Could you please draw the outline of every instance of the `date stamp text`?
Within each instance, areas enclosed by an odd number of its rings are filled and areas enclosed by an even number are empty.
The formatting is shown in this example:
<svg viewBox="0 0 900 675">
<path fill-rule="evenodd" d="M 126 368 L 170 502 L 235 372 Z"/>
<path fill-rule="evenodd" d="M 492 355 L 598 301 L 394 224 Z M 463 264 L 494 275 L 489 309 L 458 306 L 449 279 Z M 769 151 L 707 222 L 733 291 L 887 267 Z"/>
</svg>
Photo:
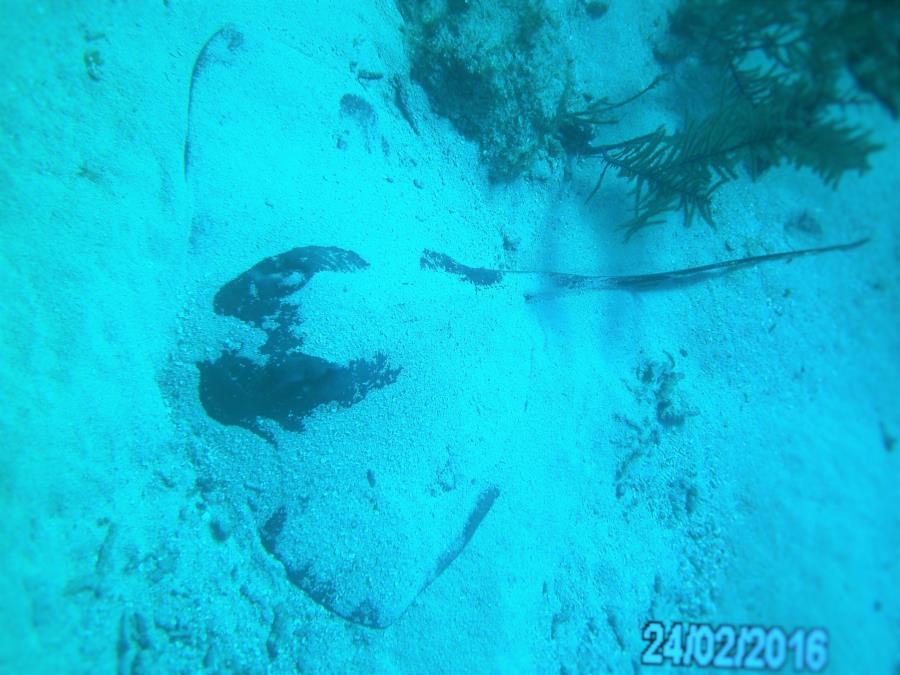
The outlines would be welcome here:
<svg viewBox="0 0 900 675">
<path fill-rule="evenodd" d="M 711 667 L 715 668 L 777 671 L 789 664 L 795 672 L 822 672 L 828 665 L 829 633 L 823 628 L 798 628 L 789 633 L 779 626 L 765 627 L 756 625 L 736 626 L 725 624 L 715 626 L 705 623 L 693 623 L 673 622 L 668 628 L 660 621 L 650 621 L 643 627 L 642 636 L 646 646 L 641 656 L 641 663 L 646 666 Z"/>
</svg>

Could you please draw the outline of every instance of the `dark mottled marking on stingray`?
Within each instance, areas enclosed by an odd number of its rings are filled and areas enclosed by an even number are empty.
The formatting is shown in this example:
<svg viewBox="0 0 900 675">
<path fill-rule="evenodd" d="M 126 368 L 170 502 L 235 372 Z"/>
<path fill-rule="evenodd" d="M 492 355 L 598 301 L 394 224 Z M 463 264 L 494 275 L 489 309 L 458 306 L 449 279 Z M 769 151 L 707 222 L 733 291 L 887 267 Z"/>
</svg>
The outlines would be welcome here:
<svg viewBox="0 0 900 675">
<path fill-rule="evenodd" d="M 367 131 L 374 127 L 377 123 L 377 115 L 373 107 L 363 98 L 357 95 L 348 93 L 342 96 L 340 100 L 340 111 L 343 116 L 352 118 L 356 120 L 360 127 Z"/>
<path fill-rule="evenodd" d="M 298 323 L 297 305 L 288 301 L 289 297 L 301 290 L 317 272 L 351 272 L 369 267 L 368 263 L 354 252 L 334 247 L 309 246 L 295 248 L 281 254 L 264 259 L 242 274 L 225 284 L 217 293 L 214 299 L 214 309 L 217 314 L 231 316 L 259 328 L 270 327 L 270 342 L 273 341 L 271 327 L 277 328 L 276 338 L 287 337 L 281 334 Z M 271 345 L 263 348 L 263 353 L 267 353 L 277 347 Z"/>
<path fill-rule="evenodd" d="M 309 564 L 299 567 L 292 567 L 285 564 L 285 570 L 289 581 L 295 586 L 300 589 L 317 604 L 329 610 L 337 602 L 337 592 L 333 582 L 323 580 L 311 572 Z"/>
<path fill-rule="evenodd" d="M 303 430 L 303 419 L 324 403 L 336 403 L 345 408 L 360 402 L 371 391 L 392 384 L 400 373 L 400 368 L 390 368 L 383 353 L 368 359 L 357 359 L 343 365 L 301 352 L 302 342 L 296 329 L 302 322 L 299 299 L 295 296 L 317 272 L 350 272 L 368 267 L 368 263 L 354 252 L 333 247 L 300 247 L 265 259 L 223 286 L 214 297 L 215 313 L 234 317 L 265 331 L 268 339 L 260 349 L 260 359 L 244 356 L 225 349 L 215 361 L 201 361 L 196 364 L 199 371 L 199 398 L 207 414 L 221 424 L 242 427 L 275 445 L 275 437 L 261 424 L 260 419 L 270 419 L 287 431 L 299 432 Z"/>
<path fill-rule="evenodd" d="M 351 613 L 349 618 L 352 622 L 369 627 L 387 627 L 391 622 L 386 622 L 382 618 L 380 613 L 370 600 L 365 600 L 355 609 Z"/>
<path fill-rule="evenodd" d="M 467 521 L 463 530 L 443 554 L 439 557 L 429 583 L 435 579 L 454 561 L 467 545 L 499 495 L 499 489 L 492 486 L 481 493 L 476 504 Z"/>
<path fill-rule="evenodd" d="M 233 25 L 226 25 L 217 31 L 206 41 L 195 59 L 192 70 L 189 88 L 188 103 L 188 119 L 183 152 L 183 169 L 186 178 L 189 169 L 191 150 L 191 137 L 194 94 L 197 82 L 204 69 L 211 63 L 228 63 L 228 56 L 234 53 L 243 45 L 244 37 Z"/>
<path fill-rule="evenodd" d="M 408 607 L 395 616 L 385 617 L 371 599 L 365 599 L 352 608 L 343 607 L 333 583 L 319 578 L 311 571 L 308 564 L 300 567 L 294 566 L 279 549 L 278 540 L 288 517 L 286 508 L 282 506 L 277 509 L 258 532 L 265 550 L 284 566 L 288 580 L 315 602 L 330 612 L 351 622 L 371 628 L 385 629 L 403 615 Z M 500 493 L 498 488 L 492 486 L 481 492 L 460 533 L 438 558 L 433 569 L 417 591 L 413 600 L 423 593 L 433 581 L 437 579 L 464 550 L 489 512 Z"/>
<path fill-rule="evenodd" d="M 337 603 L 337 593 L 333 583 L 321 580 L 311 571 L 310 565 L 294 566 L 278 553 L 278 540 L 287 521 L 287 508 L 281 505 L 259 530 L 260 540 L 265 550 L 282 563 L 289 581 L 303 592 L 315 602 L 329 611 L 349 620 L 366 625 L 378 625 L 380 615 L 370 601 L 366 601 L 363 606 L 356 608 L 345 616 L 333 608 Z M 351 617 L 357 616 L 359 620 Z"/>
<path fill-rule="evenodd" d="M 275 555 L 275 547 L 278 538 L 283 530 L 287 517 L 287 512 L 285 507 L 281 505 L 267 520 L 259 532 L 262 545 L 268 553 Z"/>
<path fill-rule="evenodd" d="M 458 276 L 462 279 L 477 286 L 489 286 L 502 282 L 504 272 L 496 269 L 476 268 L 463 265 L 447 255 L 426 249 L 424 250 L 420 259 L 420 268 L 427 269 L 445 271 Z"/>
<path fill-rule="evenodd" d="M 403 81 L 400 76 L 395 74 L 390 78 L 390 82 L 394 95 L 394 103 L 403 118 L 417 136 L 420 135 L 420 131 L 410 108 L 406 91 Z"/>
<path fill-rule="evenodd" d="M 598 275 L 581 275 L 539 270 L 506 270 L 466 267 L 447 255 L 428 250 L 424 250 L 419 263 L 423 269 L 443 270 L 461 276 L 466 280 L 476 284 L 498 283 L 504 275 L 533 275 L 547 278 L 556 288 L 606 290 L 619 289 L 635 291 L 655 290 L 698 283 L 712 276 L 764 263 L 838 251 L 847 251 L 866 244 L 870 239 L 864 238 L 849 243 L 746 257 L 676 270 L 647 274 L 608 276 Z M 491 278 L 491 274 L 497 275 L 494 281 L 483 281 Z"/>
<path fill-rule="evenodd" d="M 375 109 L 363 98 L 357 95 L 347 93 L 340 98 L 340 112 L 343 117 L 353 119 L 362 132 L 367 152 L 372 152 L 372 142 L 377 136 L 377 126 L 378 118 Z M 386 147 L 387 141 L 382 137 L 384 155 L 388 154 Z"/>
<path fill-rule="evenodd" d="M 389 368 L 385 355 L 378 354 L 371 360 L 357 359 L 344 366 L 299 351 L 271 358 L 264 364 L 225 350 L 214 362 L 197 362 L 200 373 L 199 397 L 208 415 L 222 424 L 246 428 L 271 443 L 275 442 L 274 437 L 259 424 L 260 417 L 276 421 L 283 430 L 298 432 L 303 431 L 303 419 L 319 406 L 331 402 L 346 408 L 358 403 L 371 391 L 393 383 L 401 370 Z"/>
</svg>

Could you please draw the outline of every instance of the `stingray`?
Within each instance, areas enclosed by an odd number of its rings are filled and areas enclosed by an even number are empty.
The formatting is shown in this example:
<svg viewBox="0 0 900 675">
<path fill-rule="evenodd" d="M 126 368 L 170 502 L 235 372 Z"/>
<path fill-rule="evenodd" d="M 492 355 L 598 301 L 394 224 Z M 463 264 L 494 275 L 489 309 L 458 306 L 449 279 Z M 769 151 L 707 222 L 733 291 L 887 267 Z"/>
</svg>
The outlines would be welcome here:
<svg viewBox="0 0 900 675">
<path fill-rule="evenodd" d="M 403 369 L 391 367 L 384 353 L 339 364 L 301 351 L 304 343 L 296 328 L 303 322 L 301 299 L 304 288 L 316 273 L 352 273 L 369 267 L 369 263 L 352 251 L 335 247 L 298 247 L 265 259 L 222 286 L 212 301 L 216 314 L 230 316 L 266 332 L 266 341 L 252 358 L 227 349 L 213 361 L 199 361 L 199 398 L 208 416 L 225 425 L 243 427 L 277 447 L 276 434 L 260 420 L 267 419 L 288 432 L 303 432 L 303 419 L 330 401 L 346 408 L 361 402 L 370 392 L 393 384 Z M 317 561 L 303 535 L 303 506 L 281 502 L 258 530 L 263 548 L 283 565 L 287 579 L 316 603 L 345 620 L 372 628 L 385 628 L 404 615 L 411 603 L 431 585 L 465 549 L 501 492 L 494 485 L 482 489 L 462 526 L 449 539 L 432 564 L 422 563 L 406 575 L 399 591 L 385 590 L 383 586 L 370 586 Z M 425 249 L 419 261 L 421 269 L 443 271 L 479 288 L 500 284 L 506 275 L 534 275 L 565 291 L 584 289 L 644 291 L 695 282 L 754 265 L 811 255 L 851 250 L 867 243 L 865 239 L 849 243 L 748 257 L 664 272 L 621 276 L 581 275 L 545 271 L 507 270 L 466 266 L 445 254 Z"/>
<path fill-rule="evenodd" d="M 303 342 L 296 329 L 302 322 L 302 290 L 317 273 L 352 273 L 370 266 L 355 252 L 335 247 L 303 246 L 264 259 L 222 286 L 216 294 L 212 305 L 218 315 L 230 316 L 264 331 L 267 339 L 254 356 L 245 356 L 226 348 L 215 361 L 198 361 L 200 401 L 209 417 L 225 425 L 243 427 L 277 447 L 276 435 L 260 422 L 266 418 L 290 433 L 303 431 L 302 420 L 326 402 L 335 402 L 347 408 L 363 400 L 371 391 L 393 384 L 402 369 L 389 367 L 385 354 L 376 354 L 372 359 L 354 359 L 347 366 L 302 352 Z M 308 554 L 309 545 L 303 536 L 303 506 L 281 502 L 258 530 L 263 548 L 283 565 L 288 580 L 318 604 L 342 619 L 372 628 L 386 628 L 403 615 L 410 605 L 463 551 L 501 493 L 494 484 L 482 488 L 455 534 L 449 537 L 432 562 L 418 565 L 404 576 L 407 582 L 395 591 L 348 579 L 330 567 L 324 572 Z"/>
<path fill-rule="evenodd" d="M 228 345 L 215 357 L 197 362 L 197 398 L 209 418 L 227 429 L 212 437 L 228 443 L 227 452 L 211 453 L 207 473 L 215 476 L 227 455 L 233 473 L 231 499 L 251 507 L 261 548 L 283 567 L 287 581 L 337 618 L 372 628 L 385 628 L 403 616 L 411 604 L 454 563 L 475 538 L 501 494 L 494 482 L 470 476 L 458 485 L 440 485 L 442 493 L 435 496 L 414 478 L 387 474 L 407 471 L 403 462 L 383 464 L 384 481 L 393 480 L 404 501 L 401 509 L 388 500 L 349 514 L 333 506 L 347 494 L 368 496 L 376 504 L 374 472 L 367 472 L 361 456 L 343 457 L 333 483 L 303 494 L 295 475 L 311 468 L 302 463 L 304 424 L 312 414 L 332 417 L 333 427 L 352 434 L 335 415 L 372 397 L 388 394 L 405 371 L 385 353 L 361 354 L 343 364 L 305 352 L 300 326 L 304 322 L 303 301 L 307 284 L 316 274 L 342 274 L 352 286 L 355 274 L 379 272 L 357 253 L 333 246 L 302 246 L 264 258 L 220 287 L 211 304 L 214 314 L 239 321 L 265 335 L 258 350 Z M 211 35 L 194 60 L 187 99 L 188 120 L 183 149 L 184 175 L 194 195 L 194 227 L 210 224 L 226 228 L 231 218 L 246 217 L 245 204 L 233 198 L 253 170 L 264 172 L 267 182 L 282 180 L 260 148 L 246 142 L 251 166 L 221 161 L 234 156 L 233 142 L 263 137 L 273 129 L 292 134 L 298 126 L 276 116 L 289 112 L 291 106 L 267 105 L 267 101 L 298 100 L 304 93 L 303 77 L 285 78 L 283 73 L 300 73 L 309 65 L 298 52 L 247 35 L 230 25 Z M 560 292 L 583 290 L 658 290 L 699 281 L 748 266 L 859 247 L 867 240 L 851 243 L 743 258 L 666 272 L 616 276 L 582 275 L 553 271 L 499 269 L 466 265 L 443 253 L 424 250 L 418 264 L 424 270 L 442 271 L 481 288 L 499 284 L 509 275 L 532 275 Z M 343 475 L 346 466 L 358 467 L 369 488 L 358 489 L 358 475 Z M 411 451 L 443 450 L 447 438 Z M 261 489 L 243 477 L 254 474 L 269 480 Z M 284 147 L 302 147 L 302 137 L 284 140 Z M 263 104 L 248 115 L 244 104 L 258 99 Z M 266 442 L 235 435 L 243 429 Z M 427 453 L 428 470 L 442 470 Z M 418 541 L 421 534 L 433 534 L 429 544 Z M 279 447 L 279 439 L 291 439 L 290 448 Z M 297 237 L 311 240 L 298 226 Z M 271 111 L 272 120 L 259 120 Z M 428 419 L 412 423 L 431 425 Z"/>
</svg>

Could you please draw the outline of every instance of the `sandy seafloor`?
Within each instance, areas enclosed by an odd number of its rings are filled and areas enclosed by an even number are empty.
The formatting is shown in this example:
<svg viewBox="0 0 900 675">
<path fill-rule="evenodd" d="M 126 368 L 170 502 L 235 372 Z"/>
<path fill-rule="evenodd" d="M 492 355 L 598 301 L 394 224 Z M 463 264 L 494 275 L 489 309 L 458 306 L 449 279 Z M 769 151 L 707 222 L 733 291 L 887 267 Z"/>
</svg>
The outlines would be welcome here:
<svg viewBox="0 0 900 675">
<path fill-rule="evenodd" d="M 866 175 L 847 175 L 836 192 L 809 173 L 782 168 L 728 185 L 715 197 L 716 228 L 673 222 L 643 231 L 626 244 L 614 225 L 626 216 L 621 182 L 584 204 L 598 173 L 596 162 L 540 167 L 509 185 L 490 185 L 475 145 L 434 114 L 418 86 L 408 90 L 417 136 L 396 109 L 387 80 L 360 82 L 352 67 L 408 75 L 399 15 L 392 2 L 3 1 L 0 189 L 2 401 L 0 405 L 0 673 L 104 672 L 634 672 L 643 647 L 641 628 L 647 620 L 827 627 L 833 673 L 896 673 L 900 665 L 900 453 L 889 442 L 900 435 L 900 240 L 900 126 L 876 107 L 865 118 L 885 146 Z M 281 432 L 277 449 L 245 430 L 209 420 L 198 401 L 196 361 L 214 358 L 223 345 L 253 341 L 253 330 L 211 311 L 217 288 L 266 257 L 309 244 L 356 251 L 372 265 L 361 273 L 317 275 L 304 291 L 305 349 L 341 363 L 380 351 L 403 370 L 396 381 L 348 409 L 325 405 L 307 419 L 304 433 Z M 342 567 L 342 581 L 401 596 L 457 534 L 477 494 L 492 486 L 500 495 L 462 553 L 388 629 L 370 629 L 338 618 L 302 593 L 261 543 L 260 528 L 277 503 L 305 503 L 297 555 Z M 614 274 L 658 271 L 735 257 L 863 238 L 872 242 L 854 251 L 757 267 L 693 285 L 651 293 L 586 292 L 522 299 L 528 281 L 481 289 L 418 266 L 421 249 L 437 249 L 472 265 Z M 594 22 L 561 3 L 578 75 L 600 95 L 626 97 L 659 73 L 650 46 L 665 28 L 665 6 L 613 0 L 608 15 Z M 182 166 L 191 66 L 206 39 L 227 23 L 245 35 L 235 64 L 212 71 L 194 100 L 198 144 L 187 180 Z M 678 372 L 677 400 L 689 413 L 681 427 L 658 423 L 654 393 L 637 375 L 649 363 Z M 650 99 L 620 125 L 623 137 L 668 119 L 664 101 Z M 367 127 L 341 116 L 339 101 L 348 92 L 368 100 L 377 116 Z M 805 211 L 821 224 L 821 237 L 786 231 L 784 224 Z M 87 77 L 83 54 L 101 52 L 100 80 Z M 503 249 L 503 234 L 519 242 L 516 252 Z"/>
</svg>

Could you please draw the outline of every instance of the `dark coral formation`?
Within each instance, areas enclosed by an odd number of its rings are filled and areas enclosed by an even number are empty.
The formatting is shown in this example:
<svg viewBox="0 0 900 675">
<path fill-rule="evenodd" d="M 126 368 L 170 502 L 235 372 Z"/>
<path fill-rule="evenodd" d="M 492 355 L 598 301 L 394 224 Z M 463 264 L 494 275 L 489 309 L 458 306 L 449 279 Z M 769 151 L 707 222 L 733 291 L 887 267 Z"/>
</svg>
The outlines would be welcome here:
<svg viewBox="0 0 900 675">
<path fill-rule="evenodd" d="M 539 154 L 554 147 L 558 116 L 565 106 L 571 85 L 571 70 L 558 25 L 541 0 L 399 0 L 399 6 L 407 24 L 408 46 L 412 64 L 412 77 L 424 87 L 435 112 L 448 118 L 464 136 L 479 142 L 483 159 L 493 180 L 513 178 L 529 168 Z"/>
</svg>

